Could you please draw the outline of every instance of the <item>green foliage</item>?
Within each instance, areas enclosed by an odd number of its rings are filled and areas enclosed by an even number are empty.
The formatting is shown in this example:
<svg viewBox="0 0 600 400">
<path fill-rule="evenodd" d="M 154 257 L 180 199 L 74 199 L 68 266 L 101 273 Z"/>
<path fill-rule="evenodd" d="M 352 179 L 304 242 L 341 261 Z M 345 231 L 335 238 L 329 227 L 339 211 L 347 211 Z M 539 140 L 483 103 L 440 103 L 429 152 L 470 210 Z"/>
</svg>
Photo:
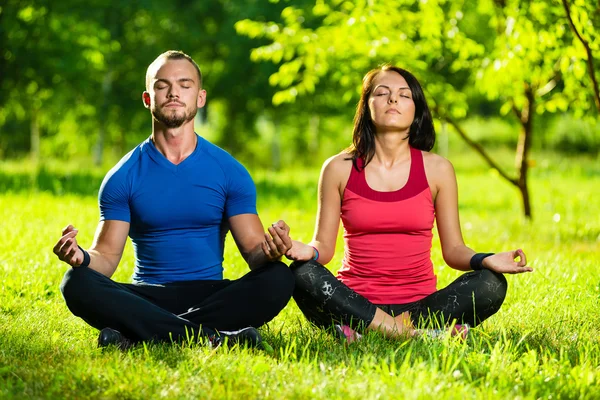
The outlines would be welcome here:
<svg viewBox="0 0 600 400">
<path fill-rule="evenodd" d="M 256 48 L 252 54 L 253 60 L 268 60 L 280 66 L 279 70 L 271 76 L 270 83 L 279 89 L 272 100 L 275 104 L 298 101 L 305 94 L 315 97 L 330 96 L 332 91 L 347 104 L 357 101 L 361 79 L 365 72 L 381 63 L 390 62 L 409 69 L 419 77 L 438 118 L 449 116 L 456 119 L 483 112 L 503 116 L 510 114 L 515 122 L 533 120 L 527 109 L 529 91 L 537 113 L 563 113 L 567 111 L 594 121 L 598 114 L 593 108 L 591 77 L 586 69 L 587 55 L 570 28 L 561 3 L 544 1 L 524 2 L 519 0 L 467 2 L 430 1 L 426 2 L 344 2 L 321 0 L 313 4 L 297 5 L 286 8 L 278 20 L 267 22 L 246 19 L 235 24 L 237 31 L 252 38 L 266 38 L 269 44 Z M 593 26 L 599 15 L 590 4 L 579 1 L 569 6 L 576 25 L 596 52 L 600 45 L 600 40 Z M 511 122 L 513 140 L 501 135 L 497 144 L 516 145 L 519 126 Z M 322 81 L 335 81 L 339 86 L 323 88 L 317 84 Z M 481 144 L 490 145 L 496 136 L 487 134 Z M 544 142 L 558 143 L 547 139 L 548 133 L 536 131 L 535 135 L 542 134 Z"/>
<path fill-rule="evenodd" d="M 83 247 L 90 244 L 98 218 L 95 185 L 105 172 L 49 163 L 41 179 L 16 183 L 26 171 L 35 172 L 34 166 L 22 163 L 0 164 L 0 256 L 0 398 L 357 398 L 521 399 L 558 398 L 594 399 L 600 397 L 600 317 L 596 309 L 600 294 L 600 273 L 597 267 L 600 228 L 598 202 L 591 201 L 600 182 L 600 171 L 597 160 L 580 156 L 572 158 L 540 152 L 532 174 L 539 215 L 535 224 L 522 220 L 513 199 L 516 193 L 470 152 L 450 145 L 449 156 L 457 171 L 462 228 L 466 242 L 478 251 L 495 251 L 522 246 L 534 273 L 509 277 L 509 295 L 500 311 L 475 330 L 464 345 L 451 339 L 391 341 L 371 333 L 362 341 L 346 347 L 326 333 L 309 325 L 293 302 L 261 332 L 274 349 L 272 353 L 237 348 L 212 351 L 198 344 L 138 346 L 124 354 L 112 348 L 102 352 L 95 347 L 96 331 L 69 313 L 57 287 L 67 266 L 57 261 L 51 250 L 62 227 L 71 222 L 78 226 Z M 317 170 L 294 169 L 282 172 L 252 171 L 259 191 L 259 210 L 264 224 L 283 218 L 290 223 L 293 237 L 307 241 L 312 235 L 316 205 Z M 248 270 L 230 236 L 226 245 L 225 277 L 235 279 Z M 432 254 L 440 288 L 460 275 L 444 265 L 436 233 Z M 133 269 L 133 252 L 129 243 L 114 279 L 128 282 Z M 330 268 L 335 271 L 339 267 L 343 253 L 340 241 Z M 506 164 L 512 162 L 510 151 L 500 151 L 493 155 Z M 77 170 L 90 181 L 75 179 Z M 61 186 L 61 191 L 46 189 Z"/>
<path fill-rule="evenodd" d="M 561 118 L 557 118 L 554 123 L 548 136 L 548 141 L 549 147 L 557 151 L 574 154 L 583 153 L 588 153 L 596 156 L 600 150 L 600 137 L 597 132 L 600 132 L 600 122 L 592 123 L 586 120 L 577 119 L 567 116 L 562 116 Z"/>
<path fill-rule="evenodd" d="M 600 125 L 596 122 L 591 122 L 585 119 L 577 119 L 567 114 L 539 118 L 533 145 L 534 150 L 551 150 L 557 153 L 576 154 L 588 154 L 596 157 L 600 148 Z M 486 119 L 475 118 L 464 121 L 462 125 L 472 138 L 488 149 L 502 147 L 513 150 L 517 144 L 517 139 L 514 133 L 518 128 L 513 119 L 503 118 L 492 118 Z M 455 148 L 461 148 L 462 144 L 453 139 L 451 146 Z M 446 140 L 438 127 L 438 140 Z"/>
<path fill-rule="evenodd" d="M 279 70 L 271 76 L 270 83 L 280 89 L 272 99 L 275 104 L 294 101 L 303 94 L 322 94 L 315 89 L 320 80 L 332 80 L 339 83 L 338 96 L 348 102 L 356 99 L 356 89 L 366 71 L 384 62 L 396 63 L 411 70 L 420 78 L 434 103 L 454 117 L 465 117 L 470 101 L 464 94 L 475 95 L 477 90 L 494 100 L 501 99 L 505 104 L 500 111 L 504 115 L 514 106 L 521 110 L 525 105 L 524 85 L 533 88 L 539 101 L 537 112 L 573 111 L 579 113 L 591 109 L 593 90 L 581 90 L 581 81 L 589 81 L 586 70 L 586 55 L 568 25 L 562 4 L 543 1 L 525 2 L 518 0 L 499 2 L 485 0 L 478 3 L 439 1 L 416 2 L 412 1 L 347 2 L 321 0 L 313 4 L 290 6 L 283 10 L 278 22 L 263 22 L 246 19 L 235 24 L 238 32 L 252 38 L 267 38 L 269 43 L 254 50 L 251 57 L 256 61 L 268 60 L 279 65 Z M 576 24 L 585 34 L 594 49 L 598 48 L 600 39 L 593 28 L 592 5 L 576 2 L 571 7 Z"/>
<path fill-rule="evenodd" d="M 230 132 L 241 131 L 240 136 L 252 135 L 254 122 L 261 112 L 271 106 L 270 98 L 273 94 L 267 81 L 274 68 L 271 64 L 249 63 L 250 40 L 235 34 L 233 24 L 242 16 L 270 16 L 269 9 L 277 15 L 282 7 L 275 6 L 264 9 L 261 1 L 248 1 L 243 4 L 222 0 L 166 3 L 156 0 L 111 3 L 104 0 L 53 2 L 42 0 L 17 1 L 9 0 L 0 10 L 0 89 L 4 95 L 0 99 L 0 156 L 20 156 L 30 150 L 29 136 L 33 122 L 39 125 L 42 139 L 42 153 L 65 158 L 90 154 L 94 148 L 101 150 L 106 147 L 121 155 L 150 134 L 150 116 L 140 102 L 147 65 L 159 54 L 169 49 L 183 49 L 198 61 L 203 71 L 209 96 L 208 110 L 213 101 L 226 104 L 223 142 L 231 151 L 239 148 L 243 140 L 231 140 Z M 210 111 L 204 111 L 202 115 L 205 121 L 210 115 Z"/>
<path fill-rule="evenodd" d="M 498 118 L 488 119 L 475 118 L 464 121 L 463 125 L 464 129 L 468 132 L 471 138 L 487 148 L 502 146 L 513 149 L 516 147 L 517 139 L 515 132 L 518 128 L 514 122 L 507 118 Z"/>
<path fill-rule="evenodd" d="M 419 2 L 406 1 L 390 3 L 386 2 L 352 2 L 320 1 L 314 6 L 291 6 L 282 11 L 280 23 L 245 20 L 236 23 L 237 32 L 253 37 L 265 37 L 272 43 L 253 50 L 252 56 L 254 60 L 270 60 L 280 65 L 278 72 L 272 75 L 270 83 L 280 88 L 273 98 L 274 103 L 293 102 L 299 95 L 315 93 L 321 95 L 322 91 L 316 92 L 317 84 L 322 80 L 329 80 L 337 83 L 337 97 L 347 103 L 354 102 L 364 73 L 382 63 L 392 62 L 412 70 L 429 84 L 425 87 L 433 97 L 442 99 L 441 93 L 454 99 L 446 104 L 456 115 L 464 115 L 466 107 L 463 96 L 454 90 L 441 76 L 452 79 L 451 75 L 459 70 L 459 65 L 470 64 L 473 56 L 483 53 L 483 47 L 464 36 L 456 26 L 463 14 L 460 10 L 470 8 L 463 3 L 441 1 Z M 447 40 L 448 35 L 452 37 L 452 41 Z M 455 78 L 462 79 L 458 74 Z"/>
<path fill-rule="evenodd" d="M 202 66 L 209 101 L 198 120 L 198 129 L 247 163 L 278 167 L 291 159 L 299 163 L 317 163 L 348 145 L 349 128 L 364 72 L 388 61 L 410 69 L 421 79 L 436 117 L 450 116 L 456 118 L 514 114 L 512 107 L 522 105 L 524 83 L 535 89 L 537 113 L 572 113 L 577 118 L 595 120 L 586 51 L 569 27 L 560 2 L 534 1 L 368 1 L 309 0 L 293 1 L 252 0 L 241 2 L 218 0 L 163 3 L 157 0 L 143 0 L 115 3 L 99 0 L 54 2 L 46 0 L 5 0 L 0 11 L 0 144 L 0 158 L 19 157 L 32 150 L 31 134 L 40 128 L 40 158 L 82 158 L 96 152 L 95 162 L 123 154 L 149 135 L 150 117 L 139 101 L 146 67 L 159 53 L 172 48 L 188 51 Z M 579 0 L 570 3 L 573 22 L 595 55 L 599 53 L 598 14 L 592 3 Z M 324 156 L 312 156 L 322 147 Z"/>
</svg>

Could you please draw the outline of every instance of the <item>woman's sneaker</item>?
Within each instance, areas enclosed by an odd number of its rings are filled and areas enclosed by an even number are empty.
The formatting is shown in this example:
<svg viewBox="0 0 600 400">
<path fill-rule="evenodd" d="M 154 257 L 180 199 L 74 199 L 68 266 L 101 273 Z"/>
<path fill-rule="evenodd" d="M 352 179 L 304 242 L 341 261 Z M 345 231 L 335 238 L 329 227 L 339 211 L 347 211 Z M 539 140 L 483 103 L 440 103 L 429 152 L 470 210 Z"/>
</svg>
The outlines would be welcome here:
<svg viewBox="0 0 600 400">
<path fill-rule="evenodd" d="M 363 336 L 357 332 L 347 325 L 338 325 L 334 325 L 334 329 L 338 337 L 343 340 L 347 343 L 351 343 L 360 340 Z"/>
<path fill-rule="evenodd" d="M 416 336 L 427 336 L 431 338 L 442 338 L 449 333 L 453 337 L 458 337 L 463 341 L 467 339 L 471 327 L 467 324 L 456 324 L 450 329 L 416 329 Z"/>
</svg>

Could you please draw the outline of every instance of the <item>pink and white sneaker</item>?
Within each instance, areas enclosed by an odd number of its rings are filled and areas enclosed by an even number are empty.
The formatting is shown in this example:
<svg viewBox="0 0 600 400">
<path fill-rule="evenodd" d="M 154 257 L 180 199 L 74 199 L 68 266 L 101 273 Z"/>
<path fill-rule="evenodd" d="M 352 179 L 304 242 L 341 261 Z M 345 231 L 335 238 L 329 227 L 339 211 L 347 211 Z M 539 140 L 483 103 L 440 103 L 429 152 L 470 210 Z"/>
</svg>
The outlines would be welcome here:
<svg viewBox="0 0 600 400">
<path fill-rule="evenodd" d="M 431 338 L 441 338 L 448 334 L 453 337 L 457 337 L 464 341 L 467 339 L 470 330 L 470 326 L 467 324 L 456 324 L 450 329 L 419 329 L 415 330 L 416 336 L 427 336 Z"/>
<path fill-rule="evenodd" d="M 363 336 L 357 332 L 347 325 L 334 325 L 335 332 L 336 332 L 339 338 L 346 341 L 346 343 L 351 343 L 360 340 Z"/>
</svg>

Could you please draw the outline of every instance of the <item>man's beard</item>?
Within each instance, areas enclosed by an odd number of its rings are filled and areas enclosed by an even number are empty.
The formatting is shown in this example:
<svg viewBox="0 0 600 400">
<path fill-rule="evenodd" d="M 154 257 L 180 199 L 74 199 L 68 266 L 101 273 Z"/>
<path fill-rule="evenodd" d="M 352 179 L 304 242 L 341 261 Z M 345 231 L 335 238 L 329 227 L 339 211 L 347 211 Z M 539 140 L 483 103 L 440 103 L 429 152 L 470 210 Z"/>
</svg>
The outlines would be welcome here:
<svg viewBox="0 0 600 400">
<path fill-rule="evenodd" d="M 193 120 L 197 112 L 197 108 L 190 110 L 186 108 L 183 114 L 171 113 L 166 114 L 162 112 L 162 109 L 156 108 L 152 113 L 153 118 L 164 125 L 168 128 L 178 128 L 185 123 Z"/>
</svg>

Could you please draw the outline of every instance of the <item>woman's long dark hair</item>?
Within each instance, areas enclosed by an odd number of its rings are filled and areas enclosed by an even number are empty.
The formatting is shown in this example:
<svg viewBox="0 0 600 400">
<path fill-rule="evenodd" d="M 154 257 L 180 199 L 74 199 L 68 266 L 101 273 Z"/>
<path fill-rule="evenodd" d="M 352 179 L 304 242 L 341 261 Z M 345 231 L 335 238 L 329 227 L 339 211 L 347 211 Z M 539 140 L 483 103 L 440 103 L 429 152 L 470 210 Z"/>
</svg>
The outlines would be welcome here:
<svg viewBox="0 0 600 400">
<path fill-rule="evenodd" d="M 363 83 L 361 97 L 358 103 L 354 120 L 353 139 L 352 145 L 348 150 L 355 168 L 359 169 L 357 163 L 359 158 L 364 160 L 363 168 L 371 161 L 375 153 L 375 128 L 370 113 L 368 101 L 373 90 L 373 82 L 377 75 L 384 71 L 394 71 L 401 75 L 406 81 L 412 93 L 412 98 L 415 105 L 415 115 L 408 134 L 409 145 L 420 150 L 429 151 L 433 148 L 435 141 L 435 131 L 431 114 L 421 86 L 416 78 L 409 72 L 401 68 L 389 65 L 385 65 L 368 72 L 363 79 Z"/>
</svg>

